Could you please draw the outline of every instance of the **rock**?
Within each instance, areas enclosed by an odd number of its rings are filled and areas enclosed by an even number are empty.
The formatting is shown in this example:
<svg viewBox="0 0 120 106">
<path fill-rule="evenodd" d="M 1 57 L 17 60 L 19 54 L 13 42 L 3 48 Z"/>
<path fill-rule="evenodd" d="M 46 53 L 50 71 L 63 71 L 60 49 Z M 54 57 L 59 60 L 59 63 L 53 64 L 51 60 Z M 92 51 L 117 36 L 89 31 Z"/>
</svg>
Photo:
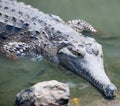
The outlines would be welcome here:
<svg viewBox="0 0 120 106">
<path fill-rule="evenodd" d="M 23 90 L 19 93 L 17 94 L 15 103 L 16 105 L 17 106 L 68 106 L 68 104 L 70 93 L 68 85 L 54 80 L 50 81 L 46 81 L 38 83 L 31 87 L 27 89 Z"/>
</svg>

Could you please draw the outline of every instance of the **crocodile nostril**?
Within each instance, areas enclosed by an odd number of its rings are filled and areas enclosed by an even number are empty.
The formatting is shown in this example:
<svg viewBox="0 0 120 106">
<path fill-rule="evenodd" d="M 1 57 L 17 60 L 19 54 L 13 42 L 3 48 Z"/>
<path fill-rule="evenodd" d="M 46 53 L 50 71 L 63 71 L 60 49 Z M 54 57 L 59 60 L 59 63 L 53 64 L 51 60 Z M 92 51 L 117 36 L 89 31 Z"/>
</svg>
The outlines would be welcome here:
<svg viewBox="0 0 120 106">
<path fill-rule="evenodd" d="M 113 84 L 110 84 L 106 86 L 105 91 L 105 95 L 107 98 L 111 98 L 115 97 L 115 93 L 117 89 L 116 88 Z"/>
</svg>

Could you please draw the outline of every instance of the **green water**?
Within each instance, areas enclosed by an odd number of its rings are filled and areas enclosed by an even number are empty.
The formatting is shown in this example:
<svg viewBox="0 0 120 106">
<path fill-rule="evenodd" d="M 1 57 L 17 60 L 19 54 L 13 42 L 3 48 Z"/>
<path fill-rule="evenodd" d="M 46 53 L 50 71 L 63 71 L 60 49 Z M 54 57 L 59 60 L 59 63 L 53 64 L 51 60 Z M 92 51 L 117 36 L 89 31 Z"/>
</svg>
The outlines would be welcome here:
<svg viewBox="0 0 120 106">
<path fill-rule="evenodd" d="M 29 4 L 30 4 L 39 9 L 47 13 L 52 13 L 58 15 L 66 21 L 72 19 L 83 19 L 92 24 L 97 28 L 98 32 L 97 34 L 93 35 L 88 35 L 94 37 L 97 41 L 103 45 L 106 72 L 111 80 L 117 87 L 119 92 L 120 90 L 120 37 L 120 13 L 119 15 L 120 7 L 120 1 L 118 0 L 21 0 Z M 29 59 L 25 59 L 13 61 L 2 57 L 0 57 L 0 106 L 13 106 L 14 104 L 16 94 L 21 90 L 27 88 L 40 81 L 49 80 L 55 79 L 56 80 L 69 83 L 71 88 L 71 99 L 76 97 L 80 99 L 80 106 L 114 106 L 109 104 L 110 103 L 120 103 L 119 98 L 118 100 L 119 96 L 118 94 L 117 97 L 114 101 L 109 101 L 104 99 L 100 92 L 99 92 L 87 82 L 78 76 L 73 73 L 69 71 L 52 64 L 45 60 L 37 62 L 33 61 Z M 120 104 L 118 105 L 115 106 L 119 106 Z"/>
</svg>

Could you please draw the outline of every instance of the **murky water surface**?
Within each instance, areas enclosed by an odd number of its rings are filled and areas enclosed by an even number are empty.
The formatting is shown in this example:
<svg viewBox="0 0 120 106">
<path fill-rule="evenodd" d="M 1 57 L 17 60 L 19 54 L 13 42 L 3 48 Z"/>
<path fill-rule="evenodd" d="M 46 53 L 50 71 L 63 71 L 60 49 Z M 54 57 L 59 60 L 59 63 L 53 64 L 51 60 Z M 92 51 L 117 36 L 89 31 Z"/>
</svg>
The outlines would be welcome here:
<svg viewBox="0 0 120 106">
<path fill-rule="evenodd" d="M 120 90 L 120 13 L 119 15 L 120 9 L 120 1 L 118 0 L 21 0 L 29 4 L 30 4 L 39 9 L 47 13 L 52 13 L 58 15 L 64 19 L 66 21 L 72 19 L 83 19 L 94 25 L 97 28 L 98 32 L 96 35 L 88 35 L 94 37 L 97 41 L 103 45 L 104 54 L 105 62 L 105 66 L 106 72 L 112 81 L 117 87 L 119 92 Z M 69 71 L 52 64 L 45 60 L 37 62 L 36 61 L 32 61 L 29 59 L 23 59 L 14 61 L 0 57 L 0 106 L 14 106 L 15 96 L 20 90 L 27 88 L 40 81 L 49 80 L 50 80 L 54 79 L 59 81 L 68 83 L 70 85 L 71 91 L 71 99 L 74 98 L 78 98 L 80 101 L 79 106 L 120 106 L 120 98 L 119 93 L 118 91 L 117 96 L 115 100 L 109 101 L 104 99 L 100 92 L 99 92 L 87 82 L 83 79 L 73 73 Z"/>
</svg>

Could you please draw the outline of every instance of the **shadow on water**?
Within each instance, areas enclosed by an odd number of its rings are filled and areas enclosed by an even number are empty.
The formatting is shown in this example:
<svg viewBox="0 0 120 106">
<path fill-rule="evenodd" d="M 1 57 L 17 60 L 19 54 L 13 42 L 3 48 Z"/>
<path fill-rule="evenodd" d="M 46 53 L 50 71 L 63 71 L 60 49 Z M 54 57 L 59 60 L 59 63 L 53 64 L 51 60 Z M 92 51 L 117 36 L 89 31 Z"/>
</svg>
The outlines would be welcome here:
<svg viewBox="0 0 120 106">
<path fill-rule="evenodd" d="M 97 33 L 95 34 L 91 34 L 85 33 L 84 32 L 85 36 L 89 36 L 94 38 L 103 46 L 105 66 L 106 72 L 110 78 L 113 83 L 117 86 L 118 90 L 117 97 L 113 100 L 106 100 L 98 90 L 96 89 L 83 79 L 80 77 L 65 69 L 58 68 L 58 66 L 52 64 L 45 60 L 37 62 L 38 61 L 30 61 L 30 59 L 23 59 L 15 61 L 9 60 L 5 58 L 1 57 L 0 60 L 0 106 L 13 106 L 15 99 L 15 95 L 21 90 L 29 87 L 38 82 L 46 80 L 52 80 L 54 79 L 59 81 L 68 83 L 70 85 L 71 93 L 71 99 L 74 98 L 79 98 L 80 100 L 80 106 L 120 106 L 120 98 L 119 94 L 120 88 L 120 66 L 119 68 L 120 62 L 120 32 L 119 28 L 120 24 L 119 18 L 120 20 L 119 7 L 120 1 L 116 0 L 109 0 L 109 2 L 104 0 L 99 0 L 101 1 L 95 0 L 49 0 L 20 0 L 22 1 L 32 5 L 37 8 L 47 13 L 52 13 L 58 15 L 64 19 L 66 21 L 70 19 L 84 19 L 89 22 L 93 24 L 95 27 L 99 29 Z"/>
</svg>

